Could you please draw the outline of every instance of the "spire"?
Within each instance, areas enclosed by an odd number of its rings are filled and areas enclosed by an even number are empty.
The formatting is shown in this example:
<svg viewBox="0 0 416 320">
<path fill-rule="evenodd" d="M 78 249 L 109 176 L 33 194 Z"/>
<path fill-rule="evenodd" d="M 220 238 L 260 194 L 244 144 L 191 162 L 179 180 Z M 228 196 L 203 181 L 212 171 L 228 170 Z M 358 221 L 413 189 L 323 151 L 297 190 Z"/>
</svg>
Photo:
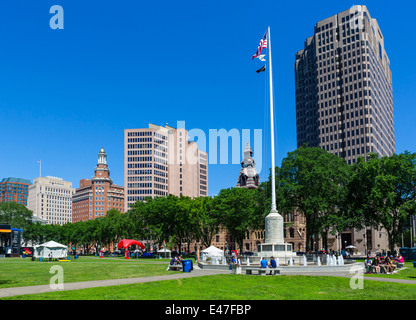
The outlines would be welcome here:
<svg viewBox="0 0 416 320">
<path fill-rule="evenodd" d="M 244 152 L 244 159 L 246 159 L 252 157 L 253 153 L 250 147 L 250 143 L 248 142 L 247 142 Z"/>
<path fill-rule="evenodd" d="M 259 177 L 256 170 L 255 166 L 255 162 L 252 157 L 253 153 L 250 147 L 250 143 L 247 142 L 244 152 L 244 158 L 241 163 L 241 167 L 239 176 L 238 181 L 236 187 L 251 188 L 257 188 L 259 185 Z"/>
</svg>

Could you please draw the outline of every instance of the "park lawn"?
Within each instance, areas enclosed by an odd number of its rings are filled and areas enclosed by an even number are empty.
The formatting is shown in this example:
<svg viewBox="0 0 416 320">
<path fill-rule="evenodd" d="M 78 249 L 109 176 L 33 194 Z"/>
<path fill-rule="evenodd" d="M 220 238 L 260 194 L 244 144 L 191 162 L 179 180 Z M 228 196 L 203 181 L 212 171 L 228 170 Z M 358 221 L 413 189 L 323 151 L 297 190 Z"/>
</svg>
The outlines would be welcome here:
<svg viewBox="0 0 416 320">
<path fill-rule="evenodd" d="M 193 278 L 189 278 L 134 284 L 94 288 L 70 291 L 53 292 L 41 294 L 16 296 L 4 300 L 416 300 L 416 285 L 383 282 L 368 280 L 364 280 L 363 289 L 352 289 L 350 285 L 350 279 L 341 277 L 290 276 L 258 276 L 236 275 L 215 275 Z"/>
<path fill-rule="evenodd" d="M 101 258 L 89 256 L 81 256 L 77 259 L 73 259 L 67 262 L 60 262 L 56 261 L 50 262 L 45 261 L 41 262 L 37 261 L 33 261 L 29 258 L 6 258 L 0 260 L 0 288 L 40 285 L 48 285 L 54 273 L 50 273 L 50 268 L 55 265 L 63 266 L 64 275 L 64 282 L 71 282 L 113 279 L 139 277 L 145 277 L 158 275 L 171 274 L 173 271 L 168 272 L 165 270 L 170 261 L 166 259 L 144 259 L 105 258 Z"/>
</svg>

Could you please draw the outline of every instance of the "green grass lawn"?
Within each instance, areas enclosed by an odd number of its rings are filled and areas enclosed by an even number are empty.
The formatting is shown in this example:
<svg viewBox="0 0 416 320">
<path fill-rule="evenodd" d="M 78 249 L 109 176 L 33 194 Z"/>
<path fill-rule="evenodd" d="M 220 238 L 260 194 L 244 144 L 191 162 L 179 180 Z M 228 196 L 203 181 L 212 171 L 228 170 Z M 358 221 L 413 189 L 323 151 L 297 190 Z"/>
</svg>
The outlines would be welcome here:
<svg viewBox="0 0 416 320">
<path fill-rule="evenodd" d="M 20 296 L 7 298 L 11 300 L 203 300 L 332 300 L 416 300 L 416 285 L 390 283 L 365 280 L 363 289 L 351 289 L 350 284 L 350 279 L 338 277 L 290 276 L 257 276 L 235 275 L 217 275 L 192 278 L 107 287 L 103 287 L 70 291 L 54 292 L 42 294 Z"/>
<path fill-rule="evenodd" d="M 80 256 L 79 259 L 73 259 L 68 262 L 61 262 L 33 261 L 29 258 L 10 258 L 0 259 L 0 288 L 39 285 L 44 285 L 49 284 L 52 274 L 49 272 L 52 265 L 59 265 L 63 267 L 65 282 L 71 282 L 112 279 L 138 277 L 144 277 L 168 274 L 166 268 L 169 263 L 169 259 L 145 259 L 104 258 L 88 256 Z"/>
<path fill-rule="evenodd" d="M 295 276 L 256 276 L 226 274 L 222 275 L 209 276 L 135 284 L 67 291 L 54 292 L 5 298 L 11 300 L 416 300 L 416 284 L 404 284 L 364 280 L 364 289 L 352 289 L 350 285 L 350 279 L 341 277 Z M 36 262 L 29 259 L 13 258 L 0 260 L 0 288 L 34 285 L 43 285 L 48 284 L 52 275 L 49 272 L 51 266 L 58 264 L 64 268 L 64 281 L 67 282 L 153 276 L 174 273 L 165 271 L 169 260 L 149 259 L 136 259 L 84 257 L 69 262 Z M 406 269 L 394 275 L 379 275 L 379 277 L 416 280 L 416 270 L 410 262 Z M 367 277 L 376 275 L 363 275 Z"/>
</svg>

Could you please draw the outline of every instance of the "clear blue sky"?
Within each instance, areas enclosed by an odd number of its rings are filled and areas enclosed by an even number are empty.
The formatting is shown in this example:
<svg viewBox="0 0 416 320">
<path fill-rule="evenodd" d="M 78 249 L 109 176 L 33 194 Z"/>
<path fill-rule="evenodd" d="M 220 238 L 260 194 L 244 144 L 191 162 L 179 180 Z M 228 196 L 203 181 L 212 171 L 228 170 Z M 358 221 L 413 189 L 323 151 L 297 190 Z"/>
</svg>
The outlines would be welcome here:
<svg viewBox="0 0 416 320">
<path fill-rule="evenodd" d="M 416 5 L 412 2 L 364 1 L 360 3 L 347 1 L 287 1 L 162 1 L 22 0 L 5 0 L 0 2 L 0 126 L 1 130 L 0 177 L 17 177 L 32 180 L 40 174 L 38 160 L 42 160 L 42 175 L 58 176 L 78 187 L 80 179 L 92 177 L 99 149 L 105 147 L 113 181 L 123 186 L 123 143 L 124 129 L 146 127 L 148 123 L 176 125 L 176 121 L 185 121 L 187 129 L 201 129 L 208 135 L 209 129 L 251 129 L 263 129 L 264 143 L 261 155 L 254 153 L 255 158 L 262 161 L 261 181 L 267 179 L 270 164 L 268 115 L 265 100 L 265 73 L 255 73 L 262 63 L 250 59 L 267 27 L 271 27 L 276 116 L 276 166 L 292 150 L 296 149 L 296 129 L 294 83 L 294 54 L 303 47 L 304 40 L 312 35 L 316 22 L 349 8 L 354 4 L 366 5 L 372 17 L 377 19 L 385 38 L 385 46 L 391 62 L 395 116 L 396 152 L 416 151 L 415 65 L 412 61 L 415 50 L 413 16 Z M 240 165 L 209 165 L 209 195 L 215 195 L 220 189 L 235 186 Z M 52 16 L 48 11 L 52 5 L 61 5 L 64 10 L 64 30 L 52 30 L 48 24 Z"/>
</svg>

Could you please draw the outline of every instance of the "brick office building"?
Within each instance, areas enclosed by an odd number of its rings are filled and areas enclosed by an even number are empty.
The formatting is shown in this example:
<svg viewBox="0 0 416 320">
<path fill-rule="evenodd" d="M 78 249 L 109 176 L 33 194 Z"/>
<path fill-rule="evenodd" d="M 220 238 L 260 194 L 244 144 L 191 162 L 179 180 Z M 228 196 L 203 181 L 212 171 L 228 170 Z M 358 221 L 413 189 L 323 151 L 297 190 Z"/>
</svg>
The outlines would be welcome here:
<svg viewBox="0 0 416 320">
<path fill-rule="evenodd" d="M 29 186 L 31 185 L 31 181 L 24 179 L 9 177 L 11 178 L 4 178 L 0 183 L 0 202 L 15 202 L 27 206 L 28 195 L 29 191 Z"/>
<path fill-rule="evenodd" d="M 81 179 L 79 188 L 75 192 L 73 199 L 73 222 L 89 220 L 105 216 L 108 211 L 114 209 L 124 213 L 124 187 L 113 184 L 107 162 L 107 156 L 103 148 L 101 149 L 98 155 L 98 163 L 95 169 L 93 179 Z"/>
</svg>

